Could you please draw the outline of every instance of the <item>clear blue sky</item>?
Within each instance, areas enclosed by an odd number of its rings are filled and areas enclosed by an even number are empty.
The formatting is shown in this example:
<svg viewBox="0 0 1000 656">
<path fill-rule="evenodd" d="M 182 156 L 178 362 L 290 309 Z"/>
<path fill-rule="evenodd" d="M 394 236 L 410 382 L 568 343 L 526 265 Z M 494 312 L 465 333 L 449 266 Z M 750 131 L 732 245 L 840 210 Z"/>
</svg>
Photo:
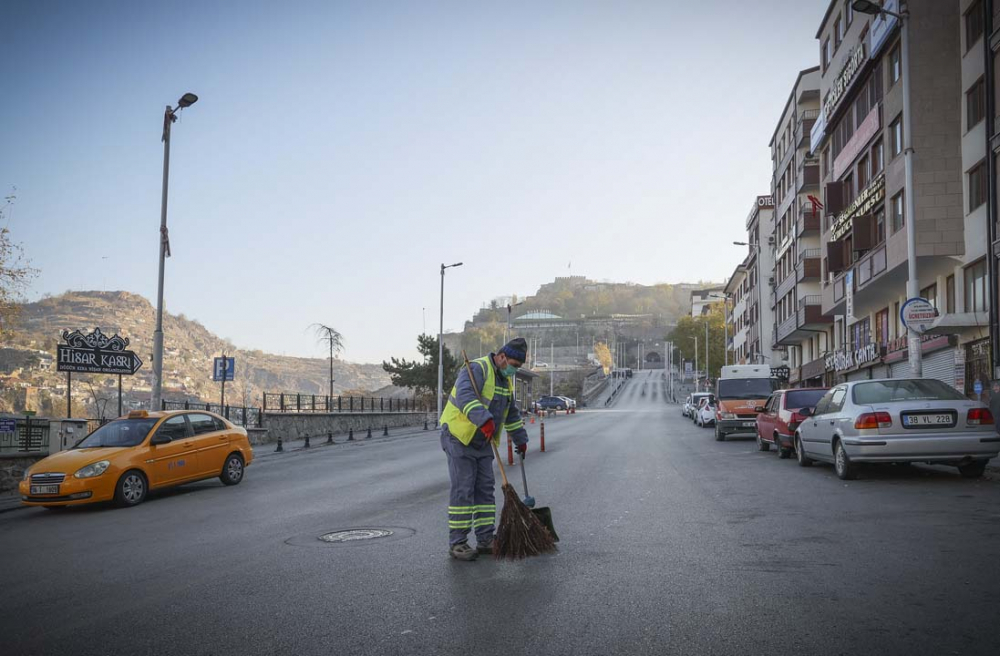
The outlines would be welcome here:
<svg viewBox="0 0 1000 656">
<path fill-rule="evenodd" d="M 815 64 L 818 54 L 814 34 L 827 4 L 821 0 L 592 2 L 40 2 L 11 0 L 0 5 L 0 71 L 5 93 L 0 109 L 0 196 L 16 185 L 18 198 L 9 227 L 40 270 L 28 296 L 72 290 L 125 289 L 155 299 L 162 154 L 160 136 L 164 106 L 190 90 L 202 98 L 173 128 L 169 221 L 173 257 L 167 261 L 167 305 L 241 346 L 288 354 L 323 356 L 307 328 L 313 321 L 331 324 L 345 334 L 347 360 L 375 362 L 394 354 L 412 355 L 426 307 L 428 332 L 437 332 L 439 263 L 466 262 L 447 278 L 445 327 L 456 330 L 485 300 L 510 293 L 528 294 L 557 275 L 575 274 L 643 284 L 724 279 L 744 254 L 729 242 L 744 238 L 744 219 L 756 194 L 768 193 L 770 174 L 768 142 L 798 70 Z"/>
</svg>

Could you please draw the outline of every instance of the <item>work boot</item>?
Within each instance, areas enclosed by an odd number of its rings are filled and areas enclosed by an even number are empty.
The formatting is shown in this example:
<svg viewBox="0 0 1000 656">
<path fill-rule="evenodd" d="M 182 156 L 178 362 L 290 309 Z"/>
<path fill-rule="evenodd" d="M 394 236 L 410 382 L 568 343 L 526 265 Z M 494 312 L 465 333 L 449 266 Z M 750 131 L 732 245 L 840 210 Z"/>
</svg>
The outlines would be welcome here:
<svg viewBox="0 0 1000 656">
<path fill-rule="evenodd" d="M 477 544 L 476 550 L 478 554 L 485 555 L 493 555 L 493 541 L 492 539 L 487 542 L 484 542 Z"/>
<path fill-rule="evenodd" d="M 478 552 L 469 546 L 467 542 L 461 542 L 451 546 L 448 553 L 454 558 L 464 561 L 475 561 L 478 557 Z"/>
</svg>

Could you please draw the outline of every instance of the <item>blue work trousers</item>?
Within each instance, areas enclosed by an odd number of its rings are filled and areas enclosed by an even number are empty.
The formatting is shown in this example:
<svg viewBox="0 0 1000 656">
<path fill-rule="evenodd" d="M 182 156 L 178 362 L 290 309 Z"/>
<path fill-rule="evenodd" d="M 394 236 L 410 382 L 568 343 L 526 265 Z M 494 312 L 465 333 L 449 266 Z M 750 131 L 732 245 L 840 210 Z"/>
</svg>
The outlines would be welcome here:
<svg viewBox="0 0 1000 656">
<path fill-rule="evenodd" d="M 487 544 L 493 540 L 496 509 L 494 494 L 495 482 L 493 470 L 494 452 L 485 437 L 477 433 L 470 445 L 465 446 L 449 433 L 444 426 L 441 436 L 441 446 L 447 456 L 451 487 L 448 513 L 449 535 L 449 544 L 453 545 L 467 541 L 470 529 L 474 529 L 478 544 Z"/>
</svg>

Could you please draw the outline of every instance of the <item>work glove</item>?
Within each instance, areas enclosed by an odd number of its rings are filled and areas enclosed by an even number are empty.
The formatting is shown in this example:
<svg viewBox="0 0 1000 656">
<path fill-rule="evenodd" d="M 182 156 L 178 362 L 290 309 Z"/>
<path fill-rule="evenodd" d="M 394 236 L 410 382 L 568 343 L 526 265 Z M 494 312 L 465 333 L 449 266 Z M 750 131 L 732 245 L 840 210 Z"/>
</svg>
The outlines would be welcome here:
<svg viewBox="0 0 1000 656">
<path fill-rule="evenodd" d="M 523 443 L 525 444 L 519 444 L 515 446 L 515 451 L 523 457 L 526 453 L 527 449 L 527 443 Z"/>
<path fill-rule="evenodd" d="M 485 423 L 480 427 L 480 430 L 488 440 L 492 440 L 496 430 L 495 424 L 492 418 Z"/>
</svg>

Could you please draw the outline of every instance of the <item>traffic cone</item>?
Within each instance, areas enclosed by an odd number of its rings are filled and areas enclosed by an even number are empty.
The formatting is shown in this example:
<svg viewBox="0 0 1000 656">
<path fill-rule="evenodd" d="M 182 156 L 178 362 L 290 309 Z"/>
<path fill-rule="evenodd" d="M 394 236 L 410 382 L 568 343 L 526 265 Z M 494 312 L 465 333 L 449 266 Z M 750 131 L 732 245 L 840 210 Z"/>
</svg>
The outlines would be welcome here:
<svg viewBox="0 0 1000 656">
<path fill-rule="evenodd" d="M 530 419 L 530 424 L 535 424 L 535 417 L 533 414 Z"/>
</svg>

